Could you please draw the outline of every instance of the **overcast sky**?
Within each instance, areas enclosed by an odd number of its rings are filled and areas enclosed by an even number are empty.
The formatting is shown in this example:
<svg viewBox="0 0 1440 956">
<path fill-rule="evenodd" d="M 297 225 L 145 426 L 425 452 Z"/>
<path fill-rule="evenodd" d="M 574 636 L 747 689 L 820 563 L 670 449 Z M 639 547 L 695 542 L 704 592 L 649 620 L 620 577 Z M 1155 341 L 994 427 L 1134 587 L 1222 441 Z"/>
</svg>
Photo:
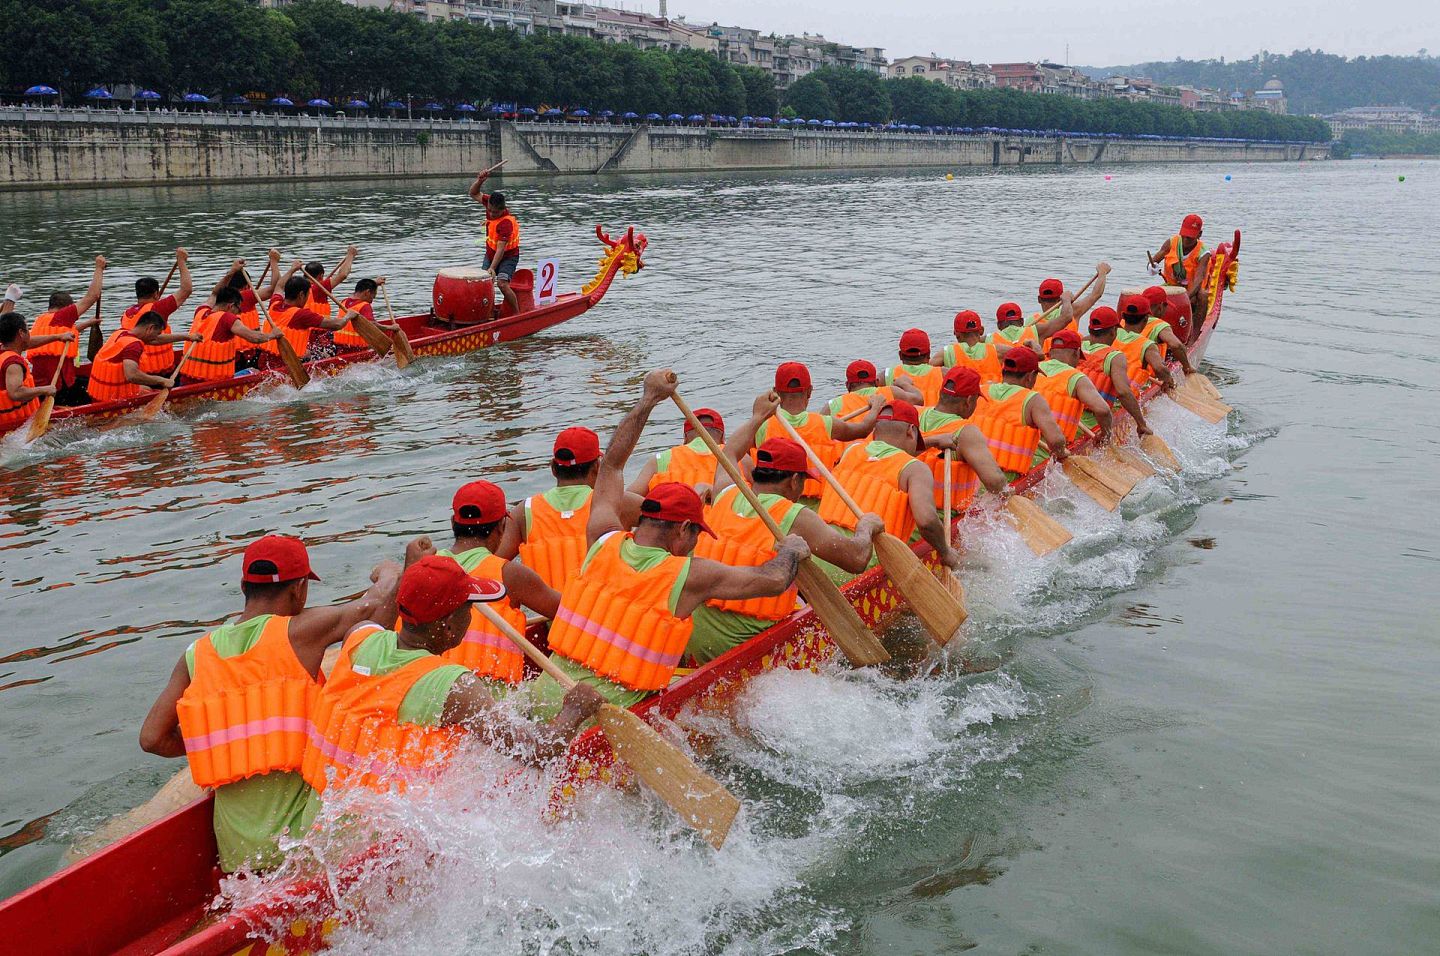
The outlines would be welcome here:
<svg viewBox="0 0 1440 956">
<path fill-rule="evenodd" d="M 1309 47 L 1343 55 L 1413 54 L 1423 47 L 1440 56 L 1440 3 L 1433 0 L 1313 0 L 1212 0 L 1186 3 L 1161 0 L 1012 0 L 982 4 L 948 0 L 667 0 L 669 16 L 685 15 L 690 22 L 740 25 L 783 34 L 809 32 L 858 46 L 883 46 L 889 58 L 928 53 L 988 63 L 1048 59 L 1064 63 L 1067 42 L 1071 63 L 1101 66 L 1170 59 L 1245 58 L 1264 49 L 1277 53 Z M 626 8 L 658 13 L 659 0 L 623 0 Z"/>
</svg>

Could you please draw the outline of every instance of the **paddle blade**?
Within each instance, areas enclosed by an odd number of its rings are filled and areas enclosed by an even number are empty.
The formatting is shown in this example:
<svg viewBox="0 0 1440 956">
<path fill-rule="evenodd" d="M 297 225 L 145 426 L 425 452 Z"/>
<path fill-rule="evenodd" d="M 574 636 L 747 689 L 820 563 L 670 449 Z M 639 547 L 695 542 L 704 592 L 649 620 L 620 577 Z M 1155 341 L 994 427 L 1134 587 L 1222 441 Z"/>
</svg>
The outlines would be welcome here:
<svg viewBox="0 0 1440 956">
<path fill-rule="evenodd" d="M 53 411 L 55 402 L 54 396 L 46 396 L 42 401 L 31 421 L 25 440 L 26 444 L 33 442 L 45 434 L 48 429 Z"/>
<path fill-rule="evenodd" d="M 1156 470 L 1141 454 L 1131 447 L 1114 444 L 1108 446 L 1107 454 L 1110 460 L 1140 474 L 1143 477 L 1152 477 L 1157 474 Z"/>
<path fill-rule="evenodd" d="M 389 336 L 372 321 L 362 315 L 358 315 L 351 321 L 356 330 L 378 356 L 383 357 L 389 353 L 393 344 Z"/>
<path fill-rule="evenodd" d="M 276 340 L 279 353 L 288 375 L 295 388 L 302 389 L 309 383 L 310 378 L 304 367 L 303 363 L 288 339 L 282 336 Z"/>
<path fill-rule="evenodd" d="M 415 355 L 408 337 L 403 329 L 397 327 L 393 340 L 398 368 L 403 369 L 415 361 Z"/>
<path fill-rule="evenodd" d="M 1209 377 L 1198 371 L 1186 376 L 1185 384 L 1189 385 L 1193 382 L 1193 387 L 1205 396 L 1217 402 L 1223 403 L 1223 397 L 1218 388 Z"/>
<path fill-rule="evenodd" d="M 1141 481 L 1154 474 L 1154 469 L 1132 452 L 1133 459 L 1141 464 L 1135 464 L 1124 452 L 1129 450 L 1114 445 L 1110 445 L 1103 448 L 1093 457 L 1132 488 Z"/>
<path fill-rule="evenodd" d="M 1123 497 L 1111 488 L 1098 474 L 1098 466 L 1091 459 L 1081 456 L 1073 456 L 1063 461 L 1062 466 L 1068 478 L 1083 492 L 1107 511 L 1114 511 Z"/>
<path fill-rule="evenodd" d="M 141 414 L 141 420 L 146 421 L 153 419 L 159 412 L 169 397 L 170 389 L 161 389 L 144 407 Z"/>
<path fill-rule="evenodd" d="M 800 564 L 797 581 L 800 592 L 811 606 L 833 640 L 853 666 L 862 667 L 885 662 L 891 657 L 874 633 L 867 627 L 838 588 L 813 561 L 807 560 Z"/>
<path fill-rule="evenodd" d="M 1229 410 L 1229 406 L 1216 403 L 1207 399 L 1199 398 L 1190 393 L 1176 389 L 1168 393 L 1177 404 L 1211 424 L 1218 423 L 1227 417 Z"/>
<path fill-rule="evenodd" d="M 90 327 L 87 345 L 87 354 L 88 360 L 92 363 L 103 346 L 103 334 L 98 323 Z"/>
<path fill-rule="evenodd" d="M 1166 442 L 1157 434 L 1153 433 L 1140 438 L 1140 446 L 1143 452 L 1163 468 L 1172 472 L 1178 473 L 1181 469 L 1180 462 Z"/>
<path fill-rule="evenodd" d="M 1073 536 L 1064 526 L 1050 516 L 1037 504 L 1023 495 L 1012 495 L 1007 499 L 1005 510 L 1027 545 L 1037 557 L 1042 557 L 1058 549 L 1071 540 Z"/>
<path fill-rule="evenodd" d="M 644 783 L 717 850 L 722 846 L 740 806 L 739 800 L 633 712 L 607 703 L 598 713 L 598 722 L 618 756 L 632 768 Z"/>
<path fill-rule="evenodd" d="M 880 563 L 930 635 L 943 647 L 951 640 L 968 616 L 964 607 L 929 571 L 908 545 L 893 535 L 882 533 L 875 537 L 875 547 Z"/>
</svg>

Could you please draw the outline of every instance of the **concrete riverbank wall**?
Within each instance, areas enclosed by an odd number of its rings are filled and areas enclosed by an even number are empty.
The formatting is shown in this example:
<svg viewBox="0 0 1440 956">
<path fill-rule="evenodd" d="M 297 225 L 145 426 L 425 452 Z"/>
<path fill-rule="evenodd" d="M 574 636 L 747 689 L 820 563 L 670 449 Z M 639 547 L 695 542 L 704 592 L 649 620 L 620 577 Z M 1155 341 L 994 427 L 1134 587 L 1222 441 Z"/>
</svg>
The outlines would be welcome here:
<svg viewBox="0 0 1440 956">
<path fill-rule="evenodd" d="M 522 123 L 299 116 L 241 116 L 212 114 L 0 108 L 0 189 L 271 180 L 463 175 L 505 159 L 508 172 L 545 174 L 891 167 L 950 167 L 1165 162 L 1281 162 L 1329 158 L 1328 146 L 986 134 L 948 135 L 909 133 Z"/>
</svg>

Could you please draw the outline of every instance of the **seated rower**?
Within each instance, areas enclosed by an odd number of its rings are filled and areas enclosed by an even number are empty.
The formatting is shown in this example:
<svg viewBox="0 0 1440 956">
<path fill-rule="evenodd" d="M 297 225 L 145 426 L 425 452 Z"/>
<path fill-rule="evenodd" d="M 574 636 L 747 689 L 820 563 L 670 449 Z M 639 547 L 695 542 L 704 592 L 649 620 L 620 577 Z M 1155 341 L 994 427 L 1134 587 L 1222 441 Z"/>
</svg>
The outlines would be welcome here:
<svg viewBox="0 0 1440 956">
<path fill-rule="evenodd" d="M 1209 273 L 1210 256 L 1200 238 L 1203 232 L 1203 220 L 1197 213 L 1184 216 L 1179 232 L 1163 242 L 1154 256 L 1147 252 L 1147 258 L 1151 266 L 1158 266 L 1164 283 L 1185 288 L 1192 302 L 1192 313 L 1198 320 L 1208 313 L 1208 295 L 1203 287 L 1203 279 Z"/>
<path fill-rule="evenodd" d="M 1038 353 L 1042 346 L 1035 326 L 1026 325 L 1023 311 L 1017 303 L 1007 302 L 1001 304 L 997 309 L 996 315 L 997 329 L 991 335 L 989 340 L 1002 358 L 1011 348 L 1021 344 L 1027 345 Z"/>
<path fill-rule="evenodd" d="M 309 308 L 307 304 L 311 293 L 310 282 L 304 276 L 296 275 L 303 265 L 297 260 L 282 278 L 283 295 L 277 294 L 272 297 L 267 308 L 269 318 L 276 329 L 281 330 L 300 359 L 325 357 L 319 354 L 310 357 L 313 330 L 320 329 L 333 332 L 345 326 L 357 313 L 351 310 L 340 316 L 325 316 Z M 265 368 L 281 367 L 278 345 L 272 341 L 260 345 L 264 355 L 260 365 Z"/>
<path fill-rule="evenodd" d="M 1126 330 L 1142 336 L 1158 346 L 1162 360 L 1173 354 L 1186 375 L 1196 372 L 1191 364 L 1188 351 L 1169 322 L 1164 319 L 1168 301 L 1165 290 L 1158 286 L 1150 286 L 1141 293 L 1148 307 L 1148 313 L 1142 314 L 1138 310 L 1121 312 Z"/>
<path fill-rule="evenodd" d="M 813 478 L 803 447 L 787 438 L 770 438 L 755 449 L 753 437 L 775 408 L 771 395 L 759 398 L 749 421 L 732 434 L 724 450 L 736 462 L 755 452 L 756 464 L 750 475 L 753 490 L 783 533 L 803 537 L 813 557 L 853 575 L 865 570 L 871 560 L 873 535 L 884 526 L 878 515 L 867 515 L 859 522 L 854 537 L 842 534 L 820 519 L 814 511 L 799 504 L 807 478 Z M 793 584 L 778 596 L 736 600 L 712 598 L 693 611 L 693 629 L 685 655 L 702 665 L 750 639 L 797 609 L 797 590 Z M 729 565 L 760 566 L 774 557 L 779 544 L 740 492 L 723 474 L 714 502 L 705 508 L 705 521 L 716 537 L 699 537 L 694 555 Z"/>
<path fill-rule="evenodd" d="M 1006 472 L 1007 481 L 1013 481 L 1043 458 L 1038 454 L 1042 438 L 1058 462 L 1070 457 L 1064 436 L 1043 397 L 1034 391 L 1040 358 L 1030 349 L 1012 349 L 1002 360 L 1002 382 L 982 387 L 980 404 L 972 418 L 984 434 L 997 464 Z"/>
<path fill-rule="evenodd" d="M 593 429 L 575 426 L 562 430 L 555 439 L 550 467 L 556 485 L 544 493 L 526 498 L 512 508 L 497 553 L 503 558 L 517 558 L 557 592 L 577 573 L 586 550 L 585 532 L 590 512 L 590 503 L 601 455 L 599 440 Z"/>
<path fill-rule="evenodd" d="M 978 403 L 982 385 L 981 376 L 972 368 L 957 366 L 946 371 L 939 401 L 935 406 L 921 410 L 918 422 L 924 449 L 918 457 L 932 471 L 935 507 L 943 510 L 945 479 L 944 451 L 952 451 L 950 483 L 952 513 L 963 510 L 973 500 L 981 482 L 990 493 L 1002 494 L 1008 481 L 991 454 L 985 435 L 970 420 Z"/>
<path fill-rule="evenodd" d="M 550 619 L 556 614 L 559 596 L 534 570 L 517 561 L 505 559 L 496 553 L 504 536 L 509 514 L 504 492 L 496 485 L 485 480 L 464 484 L 453 497 L 451 522 L 454 539 L 454 548 L 437 552 L 442 556 L 453 558 L 472 577 L 503 582 L 507 591 L 507 600 L 494 603 L 493 609 L 519 632 L 525 634 L 527 623 L 521 604 Z M 507 686 L 519 685 L 524 678 L 524 653 L 479 611 L 473 608 L 471 620 L 460 644 L 440 654 L 445 660 L 463 665 L 490 684 L 492 695 Z"/>
<path fill-rule="evenodd" d="M 1122 326 L 1116 330 L 1111 345 L 1125 353 L 1133 387 L 1140 388 L 1153 377 L 1160 379 L 1163 388 L 1169 390 L 1175 387 L 1173 375 L 1163 357 L 1160 346 L 1156 341 Z M 1125 319 L 1128 315 L 1141 324 L 1149 317 L 1149 301 L 1142 295 L 1128 295 L 1121 298 L 1116 311 Z"/>
<path fill-rule="evenodd" d="M 627 708 L 668 687 L 690 639 L 693 612 L 708 600 L 766 598 L 783 594 L 794 580 L 800 561 L 810 555 L 803 537 L 787 535 L 772 558 L 758 567 L 734 567 L 691 556 L 700 533 L 713 534 L 705 521 L 702 501 L 690 486 L 672 482 L 658 485 L 646 495 L 633 532 L 623 528 L 623 469 L 653 409 L 676 391 L 673 374 L 663 369 L 647 374 L 642 398 L 620 423 L 600 463 L 587 531 L 589 550 L 580 572 L 562 591 L 559 610 L 548 636 L 553 662 L 577 681 L 593 686 L 610 702 Z M 543 674 L 532 685 L 538 714 L 553 713 L 560 684 Z"/>
<path fill-rule="evenodd" d="M 707 490 L 713 486 L 718 464 L 701 437 L 692 437 L 693 427 L 687 418 L 682 429 L 683 443 L 660 453 L 646 463 L 628 487 L 628 494 L 642 497 L 659 484 L 675 482 L 700 490 Z M 717 443 L 724 443 L 725 427 L 721 413 L 709 408 L 701 408 L 694 411 L 696 418 Z"/>
<path fill-rule="evenodd" d="M 201 337 L 179 370 L 178 382 L 183 385 L 226 380 L 235 377 L 240 346 L 244 343 L 256 346 L 276 340 L 283 334 L 278 328 L 266 333 L 253 330 L 242 321 L 244 296 L 231 284 L 227 275 L 212 291 L 206 302 L 197 309 L 191 323 L 191 332 Z M 239 274 L 239 261 L 232 274 Z"/>
<path fill-rule="evenodd" d="M 28 421 L 39 408 L 40 400 L 56 394 L 58 389 L 47 382 L 37 385 L 30 366 L 24 355 L 26 349 L 36 345 L 45 345 L 52 341 L 65 342 L 74 338 L 76 334 L 73 329 L 67 329 L 55 334 L 42 337 L 30 335 L 25 317 L 17 312 L 0 313 L 0 381 L 3 385 L 3 391 L 0 395 L 0 432 L 8 431 Z"/>
<path fill-rule="evenodd" d="M 1040 363 L 1040 373 L 1034 389 L 1044 397 L 1064 435 L 1067 444 L 1075 439 L 1082 425 L 1088 430 L 1098 430 L 1098 441 L 1107 441 L 1114 423 L 1110 403 L 1102 397 L 1088 377 L 1075 366 L 1080 362 L 1082 341 L 1079 334 L 1063 328 L 1050 338 L 1049 357 Z M 1038 450 L 1042 460 L 1049 457 L 1047 448 Z"/>
<path fill-rule="evenodd" d="M 918 410 L 907 402 L 898 401 L 887 404 L 880 412 L 870 441 L 850 446 L 833 470 L 834 477 L 844 486 L 861 510 L 881 516 L 885 531 L 907 542 L 917 535 L 933 546 L 944 565 L 953 569 L 960 565 L 960 552 L 946 545 L 944 525 L 934 505 L 933 476 L 929 468 L 915 457 L 922 449 Z M 832 525 L 857 533 L 859 520 L 827 483 L 819 505 L 819 517 Z"/>
<path fill-rule="evenodd" d="M 381 324 L 375 319 L 373 304 L 378 294 L 380 286 L 384 284 L 385 276 L 374 278 L 362 278 L 356 282 L 353 294 L 342 301 L 342 305 L 345 309 L 358 313 L 389 332 L 395 328 L 387 323 Z M 369 344 L 355 329 L 353 323 L 348 321 L 342 328 L 334 332 L 334 343 L 341 348 L 368 348 Z"/>
<path fill-rule="evenodd" d="M 79 352 L 78 334 L 99 323 L 99 316 L 86 316 L 100 297 L 107 262 L 103 256 L 96 256 L 94 272 L 86 292 L 77 303 L 68 293 L 56 292 L 49 297 L 48 310 L 37 315 L 30 330 L 32 337 L 42 340 L 42 344 L 32 346 L 25 354 L 36 380 L 48 384 L 54 377 L 58 365 L 59 369 L 57 404 L 66 405 L 85 404 L 89 399 L 75 369 Z M 75 331 L 75 337 L 68 339 L 59 337 L 67 330 Z"/>
<path fill-rule="evenodd" d="M 120 318 L 120 328 L 128 331 L 133 329 L 139 317 L 147 312 L 157 312 L 167 320 L 162 332 L 168 336 L 172 331 L 169 320 L 187 300 L 193 291 L 193 283 L 188 264 L 188 251 L 178 247 L 175 251 L 175 261 L 180 281 L 177 292 L 162 297 L 160 281 L 151 276 L 143 276 L 134 282 L 137 303 L 126 308 Z M 168 379 L 180 356 L 172 344 L 148 344 L 140 362 L 141 371 Z"/>
<path fill-rule="evenodd" d="M 898 399 L 919 405 L 923 400 L 923 396 L 908 376 L 901 376 L 894 385 L 883 386 L 878 383 L 878 372 L 874 364 L 862 359 L 851 362 L 846 370 L 846 393 L 830 401 L 827 407 L 829 415 L 837 419 L 846 419 L 870 405 L 868 399 L 873 395 L 879 395 L 885 403 Z"/>
<path fill-rule="evenodd" d="M 302 772 L 313 792 L 307 823 L 333 794 L 357 786 L 384 790 L 437 776 L 458 745 L 471 735 L 514 758 L 536 765 L 559 755 L 603 702 L 593 689 L 580 685 L 564 695 L 553 722 L 537 726 L 499 706 L 489 686 L 464 666 L 448 662 L 442 655 L 459 645 L 472 622 L 475 603 L 493 600 L 500 588 L 472 577 L 454 559 L 433 553 L 427 538 L 415 545 L 424 556 L 410 564 L 401 576 L 396 596 L 401 621 L 397 631 L 368 622 L 351 630 L 315 704 L 315 730 L 304 756 Z"/>
<path fill-rule="evenodd" d="M 947 370 L 960 366 L 971 368 L 979 374 L 982 383 L 998 381 L 1000 377 L 999 352 L 993 341 L 987 341 L 980 316 L 972 310 L 962 310 L 956 314 L 954 321 L 954 333 L 957 341 L 946 346 L 931 356 L 931 364 Z"/>
<path fill-rule="evenodd" d="M 334 273 L 327 277 L 322 262 L 314 261 L 304 264 L 303 269 L 306 274 L 312 277 L 330 293 L 349 276 L 359 249 L 356 246 L 350 245 Z M 332 317 L 334 313 L 333 305 L 328 297 L 308 283 L 309 295 L 304 307 L 326 318 Z"/>
<path fill-rule="evenodd" d="M 371 618 L 393 619 L 400 565 L 388 561 L 374 568 L 371 588 L 359 599 L 335 606 L 307 607 L 309 581 L 316 580 L 304 544 L 293 538 L 269 534 L 245 548 L 240 585 L 245 605 L 235 622 L 218 627 L 188 646 L 146 717 L 140 732 L 140 746 L 147 752 L 167 757 L 187 757 L 195 784 L 214 789 L 213 821 L 221 868 L 228 873 L 244 868 L 270 869 L 282 861 L 278 839 L 301 832 L 310 792 L 300 773 L 308 728 L 322 681 L 321 666 L 325 651 L 361 622 Z M 262 684 L 275 686 L 276 693 L 251 695 L 248 691 Z"/>
<path fill-rule="evenodd" d="M 1139 436 L 1151 434 L 1132 386 L 1127 357 L 1121 350 L 1113 346 L 1120 321 L 1118 314 L 1114 309 L 1102 306 L 1095 309 L 1090 314 L 1088 338 L 1082 342 L 1079 370 L 1087 376 L 1102 399 L 1113 406 L 1117 404 L 1131 415 Z"/>
<path fill-rule="evenodd" d="M 1108 275 L 1111 271 L 1111 265 L 1102 261 L 1096 268 L 1096 278 L 1084 296 L 1071 302 L 1069 322 L 1059 321 L 1064 308 L 1065 290 L 1061 280 L 1053 277 L 1045 279 L 1039 286 L 1037 298 L 1041 311 L 1033 314 L 1025 321 L 1028 326 L 1035 326 L 1044 346 L 1047 350 L 1050 337 L 1060 328 L 1068 328 L 1078 333 L 1078 321 L 1086 315 L 1090 309 L 1102 299 Z"/>
<path fill-rule="evenodd" d="M 887 385 L 893 386 L 902 376 L 908 376 L 920 392 L 923 404 L 932 405 L 938 398 L 944 371 L 930 364 L 931 345 L 928 333 L 921 329 L 913 328 L 902 333 L 898 351 L 900 363 L 886 371 L 885 380 Z"/>
<path fill-rule="evenodd" d="M 885 400 L 873 392 L 867 399 L 870 411 L 854 420 L 844 421 L 831 415 L 807 410 L 813 394 L 810 372 L 802 362 L 784 362 L 776 369 L 774 389 L 780 397 L 780 405 L 774 414 L 784 418 L 830 468 L 837 461 L 846 444 L 867 437 L 871 432 L 877 415 Z M 759 428 L 754 442 L 762 444 L 773 436 L 785 436 L 783 429 L 767 420 Z M 823 486 L 817 478 L 807 478 L 802 496 L 810 503 L 817 502 Z"/>
<path fill-rule="evenodd" d="M 141 394 L 144 388 L 159 390 L 174 388 L 174 380 L 142 371 L 140 366 L 146 345 L 184 341 L 201 342 L 200 334 L 165 334 L 166 319 L 157 312 L 147 312 L 137 319 L 132 330 L 119 329 L 108 339 L 91 364 L 87 389 L 91 400 L 98 403 L 128 400 Z"/>
</svg>

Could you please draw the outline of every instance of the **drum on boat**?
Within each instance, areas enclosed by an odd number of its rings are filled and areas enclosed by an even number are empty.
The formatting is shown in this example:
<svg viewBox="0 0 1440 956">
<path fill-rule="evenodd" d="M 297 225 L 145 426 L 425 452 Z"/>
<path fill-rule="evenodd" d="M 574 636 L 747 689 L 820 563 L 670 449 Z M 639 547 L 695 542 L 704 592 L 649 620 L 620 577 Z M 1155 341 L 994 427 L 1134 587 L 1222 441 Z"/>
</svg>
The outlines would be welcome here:
<svg viewBox="0 0 1440 956">
<path fill-rule="evenodd" d="M 437 318 L 454 325 L 466 325 L 491 321 L 494 317 L 495 292 L 493 280 L 485 270 L 477 267 L 459 267 L 439 270 L 433 287 L 432 310 Z"/>
<path fill-rule="evenodd" d="M 1186 289 L 1180 286 L 1164 285 L 1164 289 L 1167 297 L 1167 303 L 1163 317 L 1171 326 L 1182 343 L 1189 343 L 1195 334 L 1191 301 Z"/>
</svg>

